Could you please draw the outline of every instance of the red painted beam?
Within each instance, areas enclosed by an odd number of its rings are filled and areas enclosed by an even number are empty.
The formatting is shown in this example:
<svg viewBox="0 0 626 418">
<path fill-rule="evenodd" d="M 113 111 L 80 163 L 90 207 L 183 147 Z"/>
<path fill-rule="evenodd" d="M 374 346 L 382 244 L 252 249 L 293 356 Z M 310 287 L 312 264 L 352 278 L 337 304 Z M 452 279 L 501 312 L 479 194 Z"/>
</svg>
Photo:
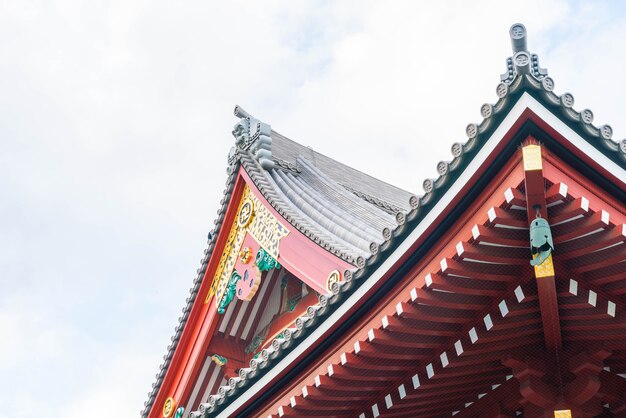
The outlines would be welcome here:
<svg viewBox="0 0 626 418">
<path fill-rule="evenodd" d="M 502 246 L 528 249 L 528 232 L 526 229 L 520 230 L 501 228 L 492 228 L 482 225 L 475 225 L 472 229 L 472 233 L 474 242 L 479 243 L 494 244 Z"/>
<path fill-rule="evenodd" d="M 530 226 L 535 218 L 539 216 L 549 221 L 545 189 L 545 180 L 543 174 L 543 168 L 541 152 L 541 147 L 534 145 L 530 145 L 523 148 L 525 183 L 525 192 L 527 204 L 527 225 Z M 562 350 L 562 341 L 559 318 L 558 303 L 554 275 L 536 278 L 542 319 L 544 326 L 544 333 L 546 348 L 553 353 Z M 536 142 L 531 137 L 528 142 Z"/>
</svg>

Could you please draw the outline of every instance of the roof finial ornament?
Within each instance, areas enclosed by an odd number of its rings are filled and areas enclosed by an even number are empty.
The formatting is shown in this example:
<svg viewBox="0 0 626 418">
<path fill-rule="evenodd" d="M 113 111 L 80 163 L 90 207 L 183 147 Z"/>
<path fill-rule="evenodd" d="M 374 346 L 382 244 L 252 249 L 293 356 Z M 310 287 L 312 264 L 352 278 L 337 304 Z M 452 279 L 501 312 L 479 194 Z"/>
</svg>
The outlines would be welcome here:
<svg viewBox="0 0 626 418">
<path fill-rule="evenodd" d="M 229 163 L 232 164 L 237 154 L 237 149 L 245 151 L 249 149 L 252 154 L 260 163 L 261 167 L 267 170 L 274 168 L 274 162 L 272 158 L 271 146 L 272 142 L 271 137 L 271 128 L 269 124 L 264 123 L 253 117 L 241 107 L 237 105 L 234 109 L 234 115 L 240 119 L 234 126 L 232 133 L 236 141 L 236 148 L 233 148 L 229 156 Z"/>
<path fill-rule="evenodd" d="M 514 56 L 507 58 L 507 72 L 501 75 L 501 80 L 505 83 L 509 85 L 515 80 L 518 75 L 526 74 L 530 74 L 541 82 L 547 75 L 547 70 L 543 68 L 539 67 L 537 54 L 533 54 L 529 53 L 527 45 L 527 32 L 525 26 L 520 23 L 514 23 L 511 27 L 509 32 Z"/>
</svg>

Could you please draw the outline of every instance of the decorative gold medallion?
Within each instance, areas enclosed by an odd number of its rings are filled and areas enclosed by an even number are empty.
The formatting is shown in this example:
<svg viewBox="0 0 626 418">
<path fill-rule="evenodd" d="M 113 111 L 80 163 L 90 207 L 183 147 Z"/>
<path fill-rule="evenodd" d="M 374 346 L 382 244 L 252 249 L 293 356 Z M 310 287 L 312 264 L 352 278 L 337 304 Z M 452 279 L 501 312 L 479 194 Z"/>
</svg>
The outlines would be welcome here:
<svg viewBox="0 0 626 418">
<path fill-rule="evenodd" d="M 252 201 L 247 198 L 242 205 L 238 215 L 238 224 L 240 228 L 245 228 L 251 221 L 254 214 L 254 205 Z"/>
<path fill-rule="evenodd" d="M 557 418 L 572 418 L 571 410 L 558 410 L 554 411 L 554 417 Z"/>
<path fill-rule="evenodd" d="M 247 264 L 250 261 L 251 257 L 252 250 L 248 247 L 246 245 L 240 252 L 239 257 L 240 255 L 240 260 L 243 264 Z"/>
<path fill-rule="evenodd" d="M 326 285 L 326 289 L 330 292 L 332 291 L 332 286 L 333 284 L 341 281 L 341 273 L 337 270 L 333 270 L 329 275 L 327 279 Z"/>
<path fill-rule="evenodd" d="M 525 172 L 526 171 L 542 170 L 542 162 L 541 147 L 537 145 L 529 145 L 522 148 L 524 168 Z"/>
<path fill-rule="evenodd" d="M 546 260 L 542 263 L 538 265 L 534 266 L 535 274 L 536 278 L 539 278 L 555 276 L 554 266 L 552 257 L 551 253 Z M 534 255 L 533 258 L 534 258 L 538 255 Z"/>
<path fill-rule="evenodd" d="M 163 417 L 166 418 L 170 418 L 173 414 L 175 410 L 176 406 L 176 402 L 173 397 L 168 397 L 164 403 L 163 408 Z"/>
</svg>

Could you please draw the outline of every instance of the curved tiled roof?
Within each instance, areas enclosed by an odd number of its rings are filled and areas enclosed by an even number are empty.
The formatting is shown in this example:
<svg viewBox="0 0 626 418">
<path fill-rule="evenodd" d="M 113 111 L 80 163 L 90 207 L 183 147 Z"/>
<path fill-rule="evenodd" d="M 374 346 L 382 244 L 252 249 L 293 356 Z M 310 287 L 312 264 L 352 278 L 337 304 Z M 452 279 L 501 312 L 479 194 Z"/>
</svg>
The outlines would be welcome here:
<svg viewBox="0 0 626 418">
<path fill-rule="evenodd" d="M 382 181 L 337 161 L 298 143 L 272 130 L 271 135 L 272 142 L 271 149 L 273 158 L 286 161 L 298 166 L 296 160 L 301 157 L 307 160 L 326 176 L 346 188 L 366 195 L 373 196 L 391 207 L 397 208 L 404 211 L 408 211 L 412 209 L 411 201 L 415 199 L 414 194 Z"/>
<path fill-rule="evenodd" d="M 259 121 L 256 138 L 266 136 L 266 145 L 255 148 L 254 142 L 238 141 L 238 147 L 230 156 L 230 174 L 212 237 L 216 236 L 224 216 L 238 167 L 242 166 L 267 200 L 288 222 L 325 249 L 351 263 L 356 268 L 344 272 L 344 282 L 332 284 L 332 293 L 320 296 L 319 303 L 308 308 L 306 314 L 297 319 L 294 327 L 287 330 L 245 368 L 241 369 L 238 377 L 232 378 L 195 411 L 190 414 L 191 418 L 209 416 L 255 381 L 262 372 L 276 362 L 301 339 L 346 296 L 372 271 L 430 210 L 460 172 L 467 166 L 523 92 L 529 92 L 547 108 L 576 131 L 590 144 L 626 170 L 626 139 L 619 142 L 612 140 L 612 129 L 609 125 L 594 126 L 592 112 L 586 109 L 579 112 L 573 109 L 574 99 L 570 93 L 554 94 L 554 82 L 539 65 L 536 55 L 527 53 L 525 39 L 521 44 L 512 30 L 511 34 L 515 56 L 507 60 L 508 69 L 496 89 L 498 100 L 493 104 L 481 105 L 482 122 L 469 124 L 466 129 L 467 141 L 452 144 L 452 160 L 437 163 L 438 178 L 423 181 L 424 195 L 416 196 L 348 167 L 272 131 Z M 210 241 L 174 336 L 141 415 L 146 418 L 155 398 L 189 312 L 194 301 L 214 245 L 214 238 Z M 256 120 L 237 107 L 235 113 L 250 124 Z M 529 62 L 515 58 L 525 51 Z"/>
<path fill-rule="evenodd" d="M 275 169 L 264 171 L 255 166 L 254 160 L 248 155 L 241 158 L 243 165 L 267 200 L 286 219 L 308 237 L 328 251 L 356 266 L 361 258 L 365 259 L 378 252 L 379 247 L 384 245 L 391 237 L 391 231 L 404 221 L 407 211 L 400 209 L 392 213 L 348 190 L 324 173 L 305 157 L 300 156 L 296 158 L 298 173 L 287 170 Z"/>
</svg>

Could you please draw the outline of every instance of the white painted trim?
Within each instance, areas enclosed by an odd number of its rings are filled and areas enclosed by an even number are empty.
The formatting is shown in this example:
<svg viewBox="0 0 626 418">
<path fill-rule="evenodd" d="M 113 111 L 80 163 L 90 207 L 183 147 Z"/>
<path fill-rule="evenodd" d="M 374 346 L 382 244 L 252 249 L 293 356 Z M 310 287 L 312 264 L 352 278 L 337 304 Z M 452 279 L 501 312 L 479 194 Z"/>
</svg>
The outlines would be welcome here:
<svg viewBox="0 0 626 418">
<path fill-rule="evenodd" d="M 273 277 L 266 277 L 262 286 L 261 290 L 257 296 L 256 301 L 249 317 L 249 321 L 246 324 L 242 333 L 241 337 L 244 341 L 247 339 L 254 319 L 255 319 L 260 307 L 260 304 L 264 296 L 267 291 L 272 278 Z M 280 274 L 280 272 L 272 271 L 272 276 L 275 274 Z M 267 273 L 266 276 L 270 276 Z"/>
<path fill-rule="evenodd" d="M 215 365 L 214 366 L 213 372 L 209 381 L 209 382 L 201 399 L 201 403 L 205 403 L 207 402 L 210 395 L 211 395 L 210 391 L 215 383 L 215 381 L 216 381 L 220 371 L 220 367 L 215 364 L 216 363 L 210 362 Z"/>
<path fill-rule="evenodd" d="M 224 333 L 226 329 L 231 317 L 233 314 L 235 307 L 236 303 L 230 303 L 222 319 L 222 321 L 218 330 L 220 333 Z"/>
<path fill-rule="evenodd" d="M 425 231 L 432 223 L 450 204 L 464 186 L 483 164 L 526 109 L 530 109 L 575 146 L 595 160 L 599 164 L 614 174 L 626 184 L 626 172 L 590 145 L 581 137 L 525 91 L 500 124 L 458 178 L 424 218 L 399 245 L 366 280 L 360 287 L 333 311 L 331 315 L 318 325 L 306 339 L 297 343 L 296 347 L 287 355 L 263 374 L 260 379 L 238 396 L 220 413 L 219 417 L 227 417 L 234 414 L 239 408 L 250 400 L 276 377 L 279 373 L 293 362 L 307 349 L 311 346 L 339 320 L 346 314 L 349 309 L 363 299 L 364 295 L 378 283 L 381 278 L 408 250 L 423 235 Z"/>
<path fill-rule="evenodd" d="M 280 303 L 282 294 L 281 281 L 287 271 L 284 267 L 278 270 L 278 275 L 272 287 L 268 287 L 269 297 L 257 316 L 259 319 L 256 329 L 252 330 L 252 337 L 256 336 L 267 327 L 270 326 L 272 318 L 278 313 L 279 313 L 281 308 Z M 262 342 L 266 343 L 267 341 Z"/>
<path fill-rule="evenodd" d="M 626 170 L 624 170 L 585 140 L 577 133 L 556 116 L 533 97 L 526 92 L 520 98 L 518 103 L 524 101 L 527 107 L 559 133 L 574 146 L 590 157 L 600 165 L 618 178 L 621 182 L 626 184 Z"/>
<path fill-rule="evenodd" d="M 189 414 L 192 412 L 192 408 L 198 395 L 198 393 L 206 377 L 209 368 L 212 363 L 212 359 L 209 357 L 207 357 L 202 368 L 198 378 L 195 386 L 185 408 L 185 411 L 182 418 L 188 418 Z"/>
<path fill-rule="evenodd" d="M 235 320 L 232 325 L 231 328 L 229 335 L 231 336 L 235 336 L 246 312 L 250 305 L 253 305 L 248 301 L 243 301 L 245 302 L 240 302 L 242 305 Z"/>
</svg>

